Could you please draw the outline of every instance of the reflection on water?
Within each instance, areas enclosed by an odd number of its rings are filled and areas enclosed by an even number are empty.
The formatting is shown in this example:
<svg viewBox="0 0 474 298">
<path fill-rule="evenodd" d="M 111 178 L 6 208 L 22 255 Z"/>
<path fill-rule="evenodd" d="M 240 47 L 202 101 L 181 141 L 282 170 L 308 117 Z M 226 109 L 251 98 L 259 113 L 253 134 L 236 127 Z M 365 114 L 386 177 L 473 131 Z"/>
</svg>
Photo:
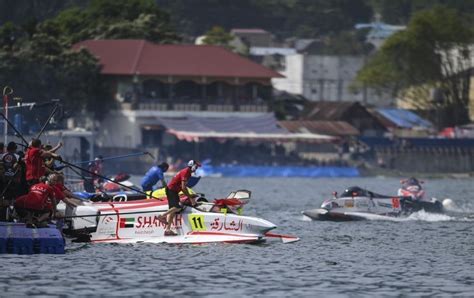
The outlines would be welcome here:
<svg viewBox="0 0 474 298">
<path fill-rule="evenodd" d="M 371 221 L 335 223 L 309 221 L 300 214 L 302 210 L 316 207 L 335 190 L 340 191 L 347 186 L 359 185 L 379 193 L 394 194 L 398 186 L 398 179 L 245 179 L 203 178 L 195 190 L 206 193 L 209 199 L 222 197 L 234 189 L 249 189 L 253 191 L 253 199 L 244 211 L 248 215 L 263 217 L 279 226 L 277 232 L 298 235 L 302 240 L 288 245 L 273 241 L 257 245 L 212 244 L 201 246 L 154 244 L 119 245 L 115 244 L 84 244 L 68 243 L 67 255 L 0 256 L 0 290 L 4 296 L 48 295 L 167 296 L 173 295 L 238 296 L 321 296 L 336 295 L 359 296 L 369 295 L 404 296 L 452 295 L 471 296 L 474 292 L 474 245 L 472 180 L 444 180 L 426 181 L 427 194 L 439 198 L 451 198 L 461 210 L 446 215 L 416 214 L 400 221 Z"/>
</svg>

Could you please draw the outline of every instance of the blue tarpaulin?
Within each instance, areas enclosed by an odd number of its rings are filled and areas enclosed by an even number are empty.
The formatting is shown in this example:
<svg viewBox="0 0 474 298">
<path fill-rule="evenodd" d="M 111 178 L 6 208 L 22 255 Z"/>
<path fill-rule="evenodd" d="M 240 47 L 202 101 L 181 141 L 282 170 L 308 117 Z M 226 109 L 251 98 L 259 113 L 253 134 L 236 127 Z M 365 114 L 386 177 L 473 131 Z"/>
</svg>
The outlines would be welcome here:
<svg viewBox="0 0 474 298">
<path fill-rule="evenodd" d="M 432 123 L 422 118 L 413 112 L 404 109 L 388 108 L 380 108 L 376 110 L 386 118 L 397 126 L 401 128 L 410 128 L 419 127 L 428 128 L 432 128 Z"/>
<path fill-rule="evenodd" d="M 200 175 L 221 175 L 225 177 L 359 177 L 360 175 L 359 170 L 354 167 L 314 167 L 292 166 L 219 166 L 205 165 L 200 170 Z"/>
</svg>

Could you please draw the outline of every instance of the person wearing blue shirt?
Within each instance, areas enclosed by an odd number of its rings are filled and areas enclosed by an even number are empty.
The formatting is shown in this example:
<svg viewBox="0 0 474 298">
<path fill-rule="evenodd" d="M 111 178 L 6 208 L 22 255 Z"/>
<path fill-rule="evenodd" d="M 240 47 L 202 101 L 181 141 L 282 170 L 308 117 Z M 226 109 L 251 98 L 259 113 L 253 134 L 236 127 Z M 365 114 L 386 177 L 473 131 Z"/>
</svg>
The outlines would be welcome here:
<svg viewBox="0 0 474 298">
<path fill-rule="evenodd" d="M 164 162 L 156 166 L 154 166 L 148 170 L 148 171 L 142 179 L 141 184 L 143 191 L 151 191 L 153 190 L 153 186 L 160 181 L 161 181 L 162 185 L 162 187 L 166 187 L 166 182 L 164 178 L 164 173 L 168 170 L 169 166 L 168 163 Z"/>
</svg>

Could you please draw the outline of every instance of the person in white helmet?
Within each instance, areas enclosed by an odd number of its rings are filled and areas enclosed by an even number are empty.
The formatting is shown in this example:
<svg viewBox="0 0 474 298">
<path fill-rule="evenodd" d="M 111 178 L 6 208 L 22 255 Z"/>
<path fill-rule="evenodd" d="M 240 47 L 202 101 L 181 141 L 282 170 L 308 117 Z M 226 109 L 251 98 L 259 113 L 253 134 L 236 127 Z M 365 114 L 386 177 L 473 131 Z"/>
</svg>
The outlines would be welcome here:
<svg viewBox="0 0 474 298">
<path fill-rule="evenodd" d="M 187 167 L 179 171 L 172 179 L 168 184 L 166 188 L 166 195 L 168 200 L 169 210 L 164 214 L 160 216 L 160 220 L 163 221 L 166 219 L 165 233 L 163 234 L 166 236 L 176 236 L 177 234 L 173 231 L 171 231 L 171 225 L 175 217 L 176 213 L 182 210 L 180 203 L 179 192 L 182 191 L 189 199 L 192 207 L 196 205 L 194 198 L 194 196 L 189 193 L 186 186 L 189 179 L 192 173 L 194 173 L 201 164 L 195 160 L 190 160 L 187 165 Z"/>
</svg>

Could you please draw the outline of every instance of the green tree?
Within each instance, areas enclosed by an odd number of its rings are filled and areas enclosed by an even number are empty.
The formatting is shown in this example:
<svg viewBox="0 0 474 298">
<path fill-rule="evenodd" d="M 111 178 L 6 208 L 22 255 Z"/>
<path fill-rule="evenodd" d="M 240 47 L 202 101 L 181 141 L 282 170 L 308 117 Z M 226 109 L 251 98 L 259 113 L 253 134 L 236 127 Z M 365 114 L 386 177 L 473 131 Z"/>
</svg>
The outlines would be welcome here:
<svg viewBox="0 0 474 298">
<path fill-rule="evenodd" d="M 84 50 L 78 51 L 72 50 L 73 43 L 86 39 L 128 38 L 143 39 L 161 43 L 174 42 L 179 38 L 169 27 L 169 16 L 158 9 L 153 0 L 92 0 L 89 6 L 82 8 L 71 8 L 64 11 L 54 18 L 46 20 L 37 24 L 35 20 L 30 20 L 19 27 L 9 23 L 4 24 L 0 29 L 0 81 L 2 85 L 12 86 L 17 94 L 26 99 L 33 99 L 37 101 L 47 100 L 53 98 L 61 98 L 69 110 L 78 111 L 86 109 L 98 116 L 103 115 L 113 102 L 112 94 L 108 82 L 100 73 L 101 68 L 96 58 Z"/>
<path fill-rule="evenodd" d="M 281 38 L 292 37 L 300 37 L 305 38 L 318 37 L 322 34 L 334 33 L 352 28 L 356 22 L 368 22 L 372 16 L 372 10 L 365 0 L 340 0 L 336 1 L 318 0 L 203 0 L 196 1 L 190 0 L 156 0 L 159 6 L 171 14 L 173 23 L 184 33 L 195 36 L 201 34 L 216 24 L 228 30 L 234 28 L 262 28 Z"/>
<path fill-rule="evenodd" d="M 429 9 L 437 5 L 443 5 L 449 8 L 452 8 L 457 10 L 459 14 L 463 14 L 471 19 L 474 12 L 474 1 L 442 0 L 370 0 L 369 3 L 374 10 L 381 14 L 384 22 L 391 24 L 406 24 L 410 21 L 410 17 L 419 11 Z"/>
<path fill-rule="evenodd" d="M 225 47 L 231 50 L 234 48 L 230 45 L 230 43 L 234 38 L 233 36 L 222 27 L 218 26 L 215 26 L 205 33 L 205 38 L 203 39 L 203 43 L 209 45 L 217 45 Z"/>
<path fill-rule="evenodd" d="M 437 102 L 425 102 L 433 108 L 442 108 L 446 113 L 447 125 L 461 124 L 469 121 L 468 113 L 469 85 L 472 53 L 470 47 L 474 39 L 473 31 L 459 15 L 456 10 L 437 5 L 434 9 L 419 12 L 412 18 L 406 30 L 396 33 L 385 42 L 381 49 L 358 74 L 358 81 L 365 86 L 389 90 L 396 94 L 407 95 L 415 89 L 432 89 L 439 90 L 444 97 Z"/>
<path fill-rule="evenodd" d="M 12 23 L 11 22 L 7 22 L 1 27 L 0 28 L 0 45 L 3 49 L 4 50 L 8 51 L 12 51 L 19 38 L 21 38 L 22 33 L 21 29 Z"/>
<path fill-rule="evenodd" d="M 168 14 L 160 10 L 153 0 L 92 0 L 89 6 L 84 9 L 76 8 L 72 8 L 62 11 L 56 18 L 49 20 L 53 27 L 58 29 L 61 36 L 65 38 L 67 42 L 74 43 L 88 39 L 145 39 L 155 43 L 171 43 L 179 41 L 179 37 L 170 26 L 169 18 Z"/>
</svg>

